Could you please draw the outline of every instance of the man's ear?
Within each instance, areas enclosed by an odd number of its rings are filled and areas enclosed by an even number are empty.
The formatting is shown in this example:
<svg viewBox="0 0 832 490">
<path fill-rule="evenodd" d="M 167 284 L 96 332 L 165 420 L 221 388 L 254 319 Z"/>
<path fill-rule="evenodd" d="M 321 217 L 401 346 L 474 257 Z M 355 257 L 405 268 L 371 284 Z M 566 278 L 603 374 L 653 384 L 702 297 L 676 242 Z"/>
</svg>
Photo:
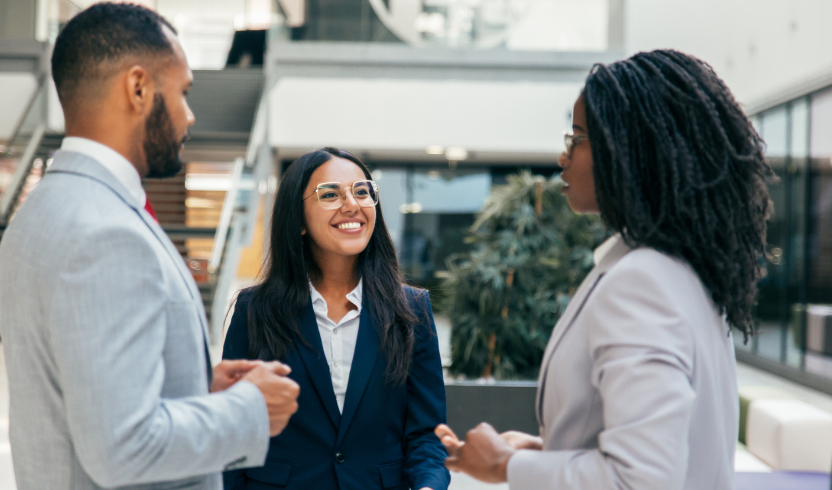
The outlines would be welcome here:
<svg viewBox="0 0 832 490">
<path fill-rule="evenodd" d="M 152 108 L 155 91 L 155 86 L 153 78 L 146 68 L 139 65 L 134 65 L 128 71 L 125 81 L 129 106 L 133 112 L 141 114 L 148 114 Z"/>
</svg>

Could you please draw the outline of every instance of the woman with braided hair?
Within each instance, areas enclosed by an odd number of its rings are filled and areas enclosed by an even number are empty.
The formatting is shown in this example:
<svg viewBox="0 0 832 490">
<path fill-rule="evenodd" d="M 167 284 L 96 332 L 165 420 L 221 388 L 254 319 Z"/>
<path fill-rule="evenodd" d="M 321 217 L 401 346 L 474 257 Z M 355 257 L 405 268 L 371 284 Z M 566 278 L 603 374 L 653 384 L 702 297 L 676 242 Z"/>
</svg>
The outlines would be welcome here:
<svg viewBox="0 0 832 490">
<path fill-rule="evenodd" d="M 766 183 L 774 176 L 763 157 L 763 143 L 725 85 L 705 62 L 675 51 L 659 50 L 593 68 L 573 109 L 573 133 L 566 136 L 566 150 L 561 156 L 563 190 L 574 212 L 599 214 L 614 235 L 595 252 L 595 265 L 556 324 L 542 362 L 536 409 L 540 426 L 539 436 L 510 432 L 499 435 L 486 423 L 471 430 L 463 443 L 444 425 L 435 431 L 450 452 L 445 466 L 489 482 L 508 481 L 510 489 L 553 489 L 733 490 L 734 455 L 738 425 L 736 369 L 731 328 L 739 330 L 746 340 L 755 331 L 751 312 L 761 275 L 767 219 L 771 209 Z"/>
</svg>

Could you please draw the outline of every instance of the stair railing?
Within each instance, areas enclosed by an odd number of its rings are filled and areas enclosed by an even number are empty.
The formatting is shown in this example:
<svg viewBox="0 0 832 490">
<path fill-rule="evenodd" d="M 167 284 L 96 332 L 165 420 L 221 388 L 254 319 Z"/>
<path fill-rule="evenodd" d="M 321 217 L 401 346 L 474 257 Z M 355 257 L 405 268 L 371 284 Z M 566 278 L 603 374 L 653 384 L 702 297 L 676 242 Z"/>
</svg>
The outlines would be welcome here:
<svg viewBox="0 0 832 490">
<path fill-rule="evenodd" d="M 18 141 L 28 139 L 26 146 L 21 155 L 14 173 L 10 182 L 6 189 L 0 197 L 0 223 L 7 224 L 14 210 L 19 196 L 33 167 L 37 151 L 43 139 L 47 129 L 47 114 L 46 109 L 48 84 L 46 76 L 40 76 L 37 83 L 36 89 L 26 104 L 25 109 L 17 123 L 9 141 L 7 152 L 12 152 Z"/>
<path fill-rule="evenodd" d="M 214 294 L 211 309 L 211 337 L 213 343 L 221 341 L 229 304 L 228 300 L 236 279 L 243 247 L 251 243 L 257 217 L 260 194 L 260 184 L 267 178 L 271 162 L 271 150 L 268 144 L 266 119 L 267 111 L 267 103 L 261 95 L 261 102 L 258 106 L 248 144 L 245 159 L 238 159 L 235 163 L 230 187 L 226 194 L 213 246 L 209 268 L 215 280 Z"/>
</svg>

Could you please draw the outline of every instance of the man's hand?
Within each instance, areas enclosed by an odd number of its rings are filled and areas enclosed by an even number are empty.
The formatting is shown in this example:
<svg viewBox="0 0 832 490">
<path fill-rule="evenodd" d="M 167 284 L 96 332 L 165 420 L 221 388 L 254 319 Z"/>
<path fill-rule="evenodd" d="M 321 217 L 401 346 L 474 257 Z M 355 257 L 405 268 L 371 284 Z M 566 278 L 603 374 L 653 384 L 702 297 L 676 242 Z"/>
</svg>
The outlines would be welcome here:
<svg viewBox="0 0 832 490">
<path fill-rule="evenodd" d="M 517 431 L 508 431 L 501 434 L 500 435 L 507 443 L 515 449 L 519 450 L 523 449 L 528 450 L 543 450 L 543 441 L 541 437 Z"/>
<path fill-rule="evenodd" d="M 467 433 L 465 441 L 460 441 L 448 426 L 442 424 L 436 428 L 435 433 L 448 451 L 449 457 L 445 460 L 445 464 L 448 469 L 455 472 L 463 472 L 474 478 L 487 483 L 501 483 L 507 481 L 507 468 L 509 460 L 516 450 L 489 425 L 482 423 Z"/>
<path fill-rule="evenodd" d="M 270 428 L 270 436 L 277 436 L 286 426 L 291 416 L 296 412 L 298 407 L 297 400 L 300 390 L 299 385 L 286 376 L 292 370 L 287 366 L 274 360 L 273 362 L 263 363 L 250 370 L 242 379 L 250 382 L 257 386 L 263 395 L 268 409 Z"/>
<path fill-rule="evenodd" d="M 213 372 L 213 380 L 210 392 L 213 393 L 226 390 L 232 386 L 253 368 L 262 363 L 262 361 L 236 360 L 224 360 L 214 367 Z"/>
</svg>

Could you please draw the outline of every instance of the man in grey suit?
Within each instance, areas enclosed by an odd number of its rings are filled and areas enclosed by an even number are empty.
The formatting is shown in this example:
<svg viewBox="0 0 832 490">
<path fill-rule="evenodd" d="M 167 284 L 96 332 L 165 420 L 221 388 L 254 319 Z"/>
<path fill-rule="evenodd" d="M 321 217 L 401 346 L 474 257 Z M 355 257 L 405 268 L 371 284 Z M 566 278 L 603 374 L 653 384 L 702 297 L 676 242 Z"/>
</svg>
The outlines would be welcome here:
<svg viewBox="0 0 832 490">
<path fill-rule="evenodd" d="M 298 385 L 285 376 L 289 368 L 278 363 L 224 362 L 212 370 L 207 349 L 207 327 L 199 292 L 178 253 L 148 210 L 140 176 L 165 177 L 180 171 L 179 151 L 194 120 L 185 98 L 193 79 L 172 27 L 154 12 L 134 5 L 98 4 L 77 15 L 58 37 L 52 60 L 53 74 L 65 116 L 67 137 L 44 178 L 15 215 L 0 245 L 0 330 L 5 347 L 10 388 L 10 435 L 16 479 L 20 490 L 93 489 L 119 487 L 165 489 L 221 489 L 221 470 L 263 464 L 271 435 L 280 433 L 297 407 Z"/>
</svg>

